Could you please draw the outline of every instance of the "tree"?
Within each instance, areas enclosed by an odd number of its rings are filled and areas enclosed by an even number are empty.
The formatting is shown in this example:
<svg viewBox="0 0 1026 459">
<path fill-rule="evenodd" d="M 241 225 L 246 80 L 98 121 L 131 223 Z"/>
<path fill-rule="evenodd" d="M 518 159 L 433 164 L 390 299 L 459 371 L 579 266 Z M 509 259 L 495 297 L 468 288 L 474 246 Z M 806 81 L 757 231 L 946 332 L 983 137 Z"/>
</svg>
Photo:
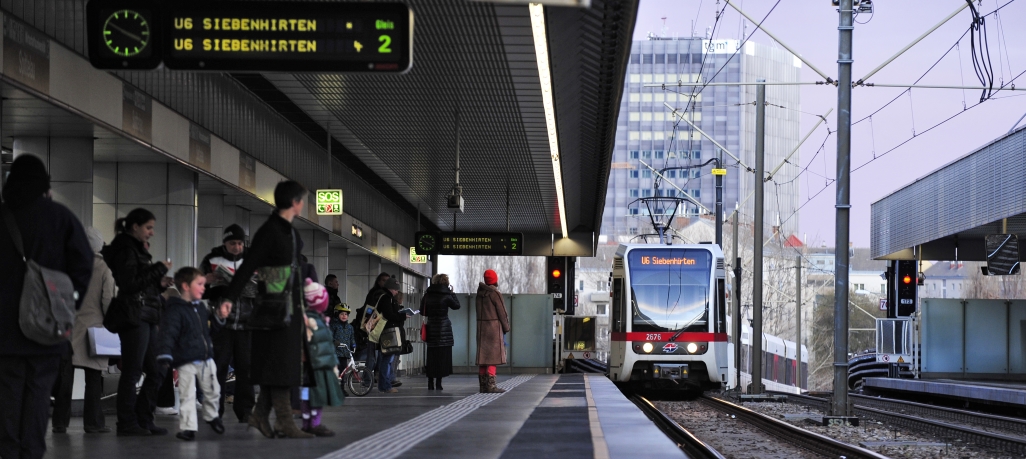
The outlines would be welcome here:
<svg viewBox="0 0 1026 459">
<path fill-rule="evenodd" d="M 499 290 L 504 293 L 513 294 L 528 294 L 545 293 L 545 271 L 546 267 L 544 257 L 526 257 L 458 256 L 456 262 L 456 271 L 450 281 L 457 293 L 476 293 L 479 283 L 483 281 L 483 273 L 490 268 L 497 273 L 499 281 Z"/>
<path fill-rule="evenodd" d="M 834 288 L 825 288 L 816 297 L 814 310 L 812 334 L 809 341 L 810 354 L 809 367 L 809 390 L 829 390 L 833 387 L 834 329 Z M 852 292 L 849 298 L 848 312 L 849 322 L 848 344 L 849 356 L 862 351 L 874 349 L 876 344 L 875 326 L 876 318 L 886 318 L 886 311 L 879 311 L 877 298 Z"/>
</svg>

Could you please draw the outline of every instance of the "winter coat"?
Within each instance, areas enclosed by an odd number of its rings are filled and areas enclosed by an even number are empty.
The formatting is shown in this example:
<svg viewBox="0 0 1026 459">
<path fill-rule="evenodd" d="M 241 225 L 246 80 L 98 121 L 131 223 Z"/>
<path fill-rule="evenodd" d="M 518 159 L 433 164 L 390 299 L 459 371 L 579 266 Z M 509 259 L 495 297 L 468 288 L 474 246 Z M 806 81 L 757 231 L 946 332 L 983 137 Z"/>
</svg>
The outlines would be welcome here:
<svg viewBox="0 0 1026 459">
<path fill-rule="evenodd" d="M 252 346 L 251 378 L 254 384 L 298 387 L 303 381 L 304 315 L 304 304 L 302 286 L 297 274 L 292 281 L 292 319 L 287 327 L 276 330 L 252 330 Z M 249 280 L 259 268 L 289 266 L 302 250 L 303 244 L 299 234 L 289 223 L 275 211 L 254 235 L 252 243 L 246 256 L 225 293 L 224 297 L 236 303 Z"/>
<path fill-rule="evenodd" d="M 338 361 L 331 350 L 334 346 L 332 336 L 320 313 L 308 310 L 306 314 L 306 337 L 308 344 L 308 353 L 311 357 L 311 380 L 309 386 L 309 403 L 311 407 L 337 406 L 342 405 L 345 397 L 339 382 Z M 321 360 L 333 362 L 329 367 L 320 364 Z"/>
<path fill-rule="evenodd" d="M 212 327 L 215 332 L 226 322 L 220 318 L 202 301 L 188 302 L 179 297 L 172 297 L 167 300 L 167 304 L 160 325 L 160 334 L 157 345 L 156 353 L 158 361 L 167 360 L 176 368 L 188 363 L 210 359 L 214 357 L 213 345 L 210 332 Z"/>
<path fill-rule="evenodd" d="M 347 322 L 343 322 L 337 319 L 331 322 L 330 327 L 333 338 L 333 343 L 336 348 L 336 355 L 341 363 L 345 359 L 351 359 L 352 353 L 356 351 L 355 332 L 353 325 Z M 348 346 L 348 350 L 343 349 L 338 346 L 345 343 Z"/>
<path fill-rule="evenodd" d="M 342 302 L 338 294 L 340 290 L 331 288 L 329 287 L 325 287 L 328 293 L 329 299 L 328 310 L 332 312 L 334 307 L 342 303 Z"/>
<path fill-rule="evenodd" d="M 427 338 L 426 342 L 428 347 L 454 347 L 454 340 L 452 324 L 448 316 L 449 309 L 458 310 L 461 306 L 457 297 L 450 289 L 448 284 L 433 284 L 427 290 L 422 300 L 421 315 L 427 319 Z"/>
<path fill-rule="evenodd" d="M 238 304 L 234 302 L 226 322 L 226 328 L 234 330 L 243 330 L 252 312 L 253 303 L 252 299 L 256 296 L 256 279 L 252 278 L 242 291 Z M 234 255 L 228 252 L 223 245 L 214 248 L 201 262 L 200 268 L 204 275 L 217 272 L 217 267 L 222 266 L 234 274 L 241 265 L 248 252 L 244 249 L 243 253 L 239 255 Z M 212 284 L 208 284 L 202 299 L 208 300 L 211 305 L 218 305 L 228 287 L 228 282 L 219 277 Z"/>
<path fill-rule="evenodd" d="M 487 285 L 480 282 L 476 298 L 477 320 L 477 337 L 478 351 L 476 365 L 502 365 L 507 363 L 504 339 L 504 334 L 510 331 L 507 313 L 500 293 L 497 286 Z"/>
<path fill-rule="evenodd" d="M 117 299 L 130 307 L 137 314 L 140 321 L 151 324 L 159 324 L 161 309 L 158 297 L 165 289 L 161 285 L 161 280 L 168 272 L 168 268 L 162 263 L 152 263 L 152 256 L 145 248 L 141 241 L 125 233 L 119 233 L 110 244 L 101 250 L 105 261 L 112 272 L 118 289 Z"/>
<path fill-rule="evenodd" d="M 81 307 L 76 315 L 72 336 L 73 357 L 72 364 L 76 367 L 98 370 L 107 370 L 109 358 L 105 357 L 90 357 L 89 348 L 88 329 L 94 327 L 102 327 L 104 316 L 115 294 L 115 282 L 111 271 L 103 260 L 101 255 L 95 254 L 93 264 L 93 274 Z"/>
<path fill-rule="evenodd" d="M 15 184 L 9 182 L 3 191 L 4 202 L 9 208 L 21 235 L 26 255 L 41 266 L 66 273 L 70 278 L 75 291 L 79 292 L 79 306 L 84 298 L 91 279 L 94 256 L 81 223 L 67 208 L 43 196 L 16 196 Z M 70 347 L 65 343 L 49 346 L 40 345 L 24 336 L 19 325 L 19 308 L 26 266 L 14 245 L 5 223 L 0 221 L 0 355 L 33 355 L 66 353 Z"/>
</svg>

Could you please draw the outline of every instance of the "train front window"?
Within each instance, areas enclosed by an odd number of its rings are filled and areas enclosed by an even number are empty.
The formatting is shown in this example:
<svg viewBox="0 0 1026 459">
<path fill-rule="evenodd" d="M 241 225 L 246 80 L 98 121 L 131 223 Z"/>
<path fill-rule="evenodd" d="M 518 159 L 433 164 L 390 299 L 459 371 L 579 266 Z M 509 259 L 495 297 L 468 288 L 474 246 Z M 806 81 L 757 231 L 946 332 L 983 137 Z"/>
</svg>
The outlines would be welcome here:
<svg viewBox="0 0 1026 459">
<path fill-rule="evenodd" d="M 712 258 L 710 252 L 698 249 L 637 249 L 628 253 L 632 302 L 632 329 L 637 332 L 708 331 Z"/>
</svg>

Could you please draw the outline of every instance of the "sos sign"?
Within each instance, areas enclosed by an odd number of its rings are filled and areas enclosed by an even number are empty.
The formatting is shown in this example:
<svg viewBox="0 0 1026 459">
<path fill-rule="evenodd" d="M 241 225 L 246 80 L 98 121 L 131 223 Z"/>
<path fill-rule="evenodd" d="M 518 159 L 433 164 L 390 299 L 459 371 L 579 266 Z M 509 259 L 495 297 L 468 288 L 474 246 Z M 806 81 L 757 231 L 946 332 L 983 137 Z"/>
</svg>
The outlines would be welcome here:
<svg viewBox="0 0 1026 459">
<path fill-rule="evenodd" d="M 342 215 L 342 190 L 337 189 L 316 190 L 316 211 L 317 215 L 325 216 Z"/>
</svg>

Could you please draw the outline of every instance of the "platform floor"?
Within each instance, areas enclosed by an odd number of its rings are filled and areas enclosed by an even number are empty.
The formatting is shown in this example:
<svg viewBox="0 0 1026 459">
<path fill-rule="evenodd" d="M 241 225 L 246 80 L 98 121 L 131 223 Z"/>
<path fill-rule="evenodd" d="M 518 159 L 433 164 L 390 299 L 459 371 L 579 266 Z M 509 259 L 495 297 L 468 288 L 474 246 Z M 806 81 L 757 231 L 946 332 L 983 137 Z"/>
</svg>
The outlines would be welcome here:
<svg viewBox="0 0 1026 459">
<path fill-rule="evenodd" d="M 426 378 L 406 377 L 398 395 L 373 392 L 364 397 L 347 397 L 344 406 L 326 410 L 322 422 L 338 433 L 335 437 L 306 440 L 266 439 L 227 413 L 225 435 L 214 434 L 202 421 L 196 442 L 186 443 L 173 437 L 178 428 L 178 416 L 157 416 L 157 424 L 170 430 L 170 435 L 158 437 L 118 437 L 114 434 L 84 434 L 80 418 L 73 418 L 67 434 L 47 434 L 48 458 L 118 459 L 153 456 L 163 458 L 309 458 L 313 459 L 372 458 L 400 458 L 417 459 L 440 458 L 605 458 L 686 457 L 683 453 L 602 375 L 524 375 L 499 377 L 499 385 L 509 390 L 504 394 L 479 394 L 476 376 L 459 375 L 443 379 L 445 391 L 426 391 Z M 115 425 L 115 416 L 107 416 L 107 426 Z"/>
<path fill-rule="evenodd" d="M 1026 407 L 1026 383 L 1007 381 L 980 381 L 943 379 L 933 380 L 919 379 L 866 378 L 864 384 L 867 389 L 922 393 L 970 401 L 989 403 L 999 403 Z"/>
</svg>

